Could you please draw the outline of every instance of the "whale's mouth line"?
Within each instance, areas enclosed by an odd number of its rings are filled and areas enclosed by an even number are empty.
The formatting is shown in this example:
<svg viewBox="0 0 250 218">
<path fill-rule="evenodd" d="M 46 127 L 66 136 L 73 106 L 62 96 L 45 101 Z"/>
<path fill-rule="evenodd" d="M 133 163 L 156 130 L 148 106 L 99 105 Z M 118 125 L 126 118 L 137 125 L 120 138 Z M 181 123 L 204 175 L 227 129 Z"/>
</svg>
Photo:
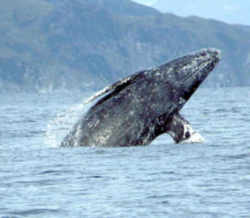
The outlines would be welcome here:
<svg viewBox="0 0 250 218">
<path fill-rule="evenodd" d="M 198 70 L 194 72 L 191 72 L 184 77 L 182 81 L 182 83 L 184 83 L 189 79 L 197 74 Z"/>
<path fill-rule="evenodd" d="M 207 56 L 206 54 L 207 58 L 204 62 L 199 65 L 198 64 L 198 69 L 197 69 L 194 71 L 189 73 L 182 79 L 182 83 L 184 83 L 189 79 L 192 77 L 196 76 L 197 75 L 202 72 L 202 70 L 206 68 L 206 67 L 210 65 L 208 64 L 213 64 L 213 61 L 216 65 L 221 58 L 221 51 L 217 49 L 210 49 L 208 50 L 204 50 L 204 52 L 209 51 L 213 52 L 214 54 L 210 56 L 211 55 Z M 204 56 L 203 54 L 202 56 Z M 208 73 L 210 73 L 209 71 Z"/>
<path fill-rule="evenodd" d="M 184 83 L 192 77 L 194 77 L 199 74 L 200 74 L 202 70 L 206 68 L 208 65 L 212 63 L 213 62 L 208 61 L 206 62 L 200 65 L 202 66 L 198 67 L 200 68 L 198 69 L 193 72 L 191 72 L 185 76 L 182 80 L 182 83 Z"/>
</svg>

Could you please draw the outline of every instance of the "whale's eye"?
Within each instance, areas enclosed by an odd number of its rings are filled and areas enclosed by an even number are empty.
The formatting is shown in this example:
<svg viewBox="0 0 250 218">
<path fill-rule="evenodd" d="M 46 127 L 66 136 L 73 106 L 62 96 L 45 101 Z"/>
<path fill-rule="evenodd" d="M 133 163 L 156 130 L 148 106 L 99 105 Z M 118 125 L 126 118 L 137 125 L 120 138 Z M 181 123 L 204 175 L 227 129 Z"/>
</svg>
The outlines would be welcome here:
<svg viewBox="0 0 250 218">
<path fill-rule="evenodd" d="M 185 133 L 185 138 L 189 138 L 191 136 L 189 131 Z"/>
</svg>

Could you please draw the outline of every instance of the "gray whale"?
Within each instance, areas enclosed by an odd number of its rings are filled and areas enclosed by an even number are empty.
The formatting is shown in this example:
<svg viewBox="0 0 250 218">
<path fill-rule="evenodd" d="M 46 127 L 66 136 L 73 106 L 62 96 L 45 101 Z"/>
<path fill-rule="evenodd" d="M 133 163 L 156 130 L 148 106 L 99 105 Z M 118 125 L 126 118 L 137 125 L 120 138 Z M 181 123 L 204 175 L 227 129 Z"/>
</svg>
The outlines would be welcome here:
<svg viewBox="0 0 250 218">
<path fill-rule="evenodd" d="M 64 139 L 60 146 L 126 146 L 145 145 L 149 144 L 158 136 L 164 133 L 168 133 L 174 140 L 177 143 L 184 141 L 192 136 L 195 132 L 190 125 L 179 113 L 185 104 L 200 85 L 214 68 L 220 59 L 220 50 L 210 48 L 201 50 L 184 56 L 171 61 L 156 68 L 151 69 L 138 72 L 106 88 L 89 99 L 89 102 L 102 95 L 106 94 L 90 108 L 88 112 L 77 122 L 73 129 Z"/>
</svg>

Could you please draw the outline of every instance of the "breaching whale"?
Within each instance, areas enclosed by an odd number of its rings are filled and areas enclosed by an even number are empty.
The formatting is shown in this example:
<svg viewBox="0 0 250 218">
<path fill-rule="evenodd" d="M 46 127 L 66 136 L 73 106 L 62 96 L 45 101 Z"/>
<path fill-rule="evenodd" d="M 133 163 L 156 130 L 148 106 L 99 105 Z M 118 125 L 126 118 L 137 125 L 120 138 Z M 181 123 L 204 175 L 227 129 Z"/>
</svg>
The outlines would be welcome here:
<svg viewBox="0 0 250 218">
<path fill-rule="evenodd" d="M 151 69 L 138 72 L 104 89 L 89 99 L 87 102 L 92 101 L 100 96 L 105 95 L 92 106 L 89 110 L 76 124 L 73 129 L 64 139 L 61 144 L 63 146 L 126 146 L 145 145 L 149 144 L 158 136 L 164 133 L 168 133 L 174 140 L 177 143 L 184 141 L 191 137 L 195 132 L 189 123 L 179 113 L 184 105 L 213 69 L 220 60 L 220 50 L 210 48 L 201 50 L 184 56 L 171 61 L 156 68 Z"/>
</svg>

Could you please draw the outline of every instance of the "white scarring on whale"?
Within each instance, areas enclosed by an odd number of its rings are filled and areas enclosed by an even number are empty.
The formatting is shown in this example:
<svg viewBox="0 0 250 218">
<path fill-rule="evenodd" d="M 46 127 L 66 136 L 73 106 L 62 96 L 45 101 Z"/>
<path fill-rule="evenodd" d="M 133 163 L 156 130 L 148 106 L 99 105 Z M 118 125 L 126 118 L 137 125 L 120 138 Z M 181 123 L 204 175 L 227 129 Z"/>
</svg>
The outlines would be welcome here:
<svg viewBox="0 0 250 218">
<path fill-rule="evenodd" d="M 160 135 L 166 133 L 170 135 L 176 143 L 195 142 L 204 140 L 179 113 L 182 108 L 196 90 L 218 63 L 220 59 L 220 51 L 216 49 L 204 49 L 176 59 L 151 70 L 141 71 L 132 75 L 105 88 L 88 99 L 85 103 L 88 103 L 104 95 L 101 99 L 94 104 L 87 113 L 76 124 L 71 132 L 66 136 L 61 145 L 64 146 L 119 146 L 142 145 L 148 144 Z"/>
</svg>

